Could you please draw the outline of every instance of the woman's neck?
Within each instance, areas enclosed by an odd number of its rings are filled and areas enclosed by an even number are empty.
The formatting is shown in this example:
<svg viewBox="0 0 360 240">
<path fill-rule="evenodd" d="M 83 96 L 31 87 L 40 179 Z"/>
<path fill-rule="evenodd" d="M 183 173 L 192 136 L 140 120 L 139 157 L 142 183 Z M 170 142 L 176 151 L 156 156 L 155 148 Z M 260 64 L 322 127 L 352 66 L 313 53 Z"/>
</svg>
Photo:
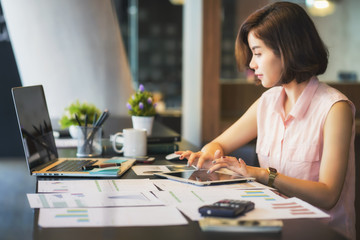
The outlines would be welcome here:
<svg viewBox="0 0 360 240">
<path fill-rule="evenodd" d="M 298 83 L 294 80 L 290 82 L 290 83 L 282 85 L 285 91 L 284 108 L 285 112 L 285 116 L 287 116 L 290 111 L 295 104 L 297 100 L 300 96 L 303 91 L 309 82 L 309 80 L 306 81 L 301 83 Z"/>
</svg>

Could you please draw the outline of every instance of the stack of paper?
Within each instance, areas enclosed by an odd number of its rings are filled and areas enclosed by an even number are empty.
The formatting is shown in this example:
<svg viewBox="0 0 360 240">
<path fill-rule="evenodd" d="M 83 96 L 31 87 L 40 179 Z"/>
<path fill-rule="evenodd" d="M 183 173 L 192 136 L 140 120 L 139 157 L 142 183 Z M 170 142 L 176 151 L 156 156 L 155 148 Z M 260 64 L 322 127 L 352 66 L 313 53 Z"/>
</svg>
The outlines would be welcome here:
<svg viewBox="0 0 360 240">
<path fill-rule="evenodd" d="M 187 220 L 183 216 L 174 206 L 164 206 L 163 202 L 153 195 L 151 191 L 157 191 L 157 188 L 147 179 L 141 179 L 139 180 L 96 180 L 42 181 L 38 181 L 38 194 L 28 194 L 29 205 L 33 208 L 40 208 L 39 219 L 39 225 L 44 228 L 49 227 L 92 227 L 115 226 L 152 226 L 175 225 L 182 225 L 187 224 Z M 140 189 L 143 191 L 134 191 L 134 189 Z"/>
<path fill-rule="evenodd" d="M 195 221 L 203 219 L 198 211 L 199 207 L 224 199 L 249 200 L 255 202 L 255 209 L 236 219 L 245 221 L 254 220 L 288 219 L 295 218 L 325 218 L 329 215 L 305 202 L 296 198 L 285 199 L 263 185 L 255 182 L 202 187 L 163 179 L 140 179 L 124 180 L 119 179 L 115 180 L 90 180 L 38 181 L 38 194 L 28 194 L 28 199 L 31 207 L 40 208 L 39 223 L 43 227 L 71 227 L 116 226 L 144 226 L 175 225 L 188 224 L 179 210 Z"/>
</svg>

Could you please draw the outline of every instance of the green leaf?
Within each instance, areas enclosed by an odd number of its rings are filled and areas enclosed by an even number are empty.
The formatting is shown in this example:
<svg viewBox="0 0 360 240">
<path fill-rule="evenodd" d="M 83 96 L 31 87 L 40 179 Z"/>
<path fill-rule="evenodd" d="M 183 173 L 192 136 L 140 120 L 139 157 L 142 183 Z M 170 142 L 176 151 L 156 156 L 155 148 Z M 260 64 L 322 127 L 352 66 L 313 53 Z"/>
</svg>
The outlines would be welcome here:
<svg viewBox="0 0 360 240">
<path fill-rule="evenodd" d="M 88 103 L 84 102 L 85 103 L 80 103 L 78 99 L 77 101 L 71 104 L 67 107 L 66 106 L 65 111 L 62 117 L 59 122 L 61 128 L 67 128 L 71 126 L 72 125 L 78 125 L 77 120 L 76 122 L 75 114 L 77 114 L 80 121 L 83 126 L 85 123 L 85 118 L 87 114 L 88 118 L 88 123 L 91 124 L 94 120 L 95 112 L 97 116 L 97 118 L 99 117 L 101 113 L 99 109 L 93 104 Z"/>
</svg>

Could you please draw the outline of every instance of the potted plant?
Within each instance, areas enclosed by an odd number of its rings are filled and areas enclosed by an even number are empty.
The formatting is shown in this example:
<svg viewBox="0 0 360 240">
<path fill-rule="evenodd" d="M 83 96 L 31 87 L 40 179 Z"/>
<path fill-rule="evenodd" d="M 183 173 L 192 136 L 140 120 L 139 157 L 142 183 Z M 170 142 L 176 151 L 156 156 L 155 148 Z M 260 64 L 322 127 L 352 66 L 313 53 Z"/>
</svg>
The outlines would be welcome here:
<svg viewBox="0 0 360 240">
<path fill-rule="evenodd" d="M 147 129 L 147 135 L 151 135 L 154 118 L 156 112 L 155 108 L 157 103 L 154 103 L 153 96 L 151 92 L 145 90 L 144 86 L 141 83 L 138 89 L 135 94 L 130 97 L 126 105 L 129 113 L 132 117 L 133 127 L 137 129 Z"/>
<path fill-rule="evenodd" d="M 86 121 L 88 123 L 86 124 L 91 124 L 96 121 L 96 120 L 100 115 L 101 113 L 99 109 L 93 104 L 88 103 L 84 102 L 85 103 L 81 103 L 77 100 L 69 105 L 69 106 L 65 108 L 65 111 L 62 117 L 59 122 L 60 126 L 62 129 L 69 128 L 69 132 L 72 137 L 76 139 L 76 130 L 75 126 L 81 125 L 84 126 Z"/>
</svg>

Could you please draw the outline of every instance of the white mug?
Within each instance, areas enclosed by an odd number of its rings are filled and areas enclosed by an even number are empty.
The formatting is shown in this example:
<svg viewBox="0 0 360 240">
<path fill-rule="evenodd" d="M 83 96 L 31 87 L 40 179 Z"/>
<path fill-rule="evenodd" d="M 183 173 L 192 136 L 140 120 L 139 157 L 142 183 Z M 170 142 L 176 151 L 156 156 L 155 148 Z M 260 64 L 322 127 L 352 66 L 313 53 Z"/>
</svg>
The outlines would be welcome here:
<svg viewBox="0 0 360 240">
<path fill-rule="evenodd" d="M 124 157 L 129 157 L 146 156 L 147 152 L 147 134 L 146 130 L 142 129 L 127 128 L 120 132 L 116 133 L 113 137 L 112 145 L 115 152 L 119 153 L 123 153 Z M 123 137 L 123 147 L 120 149 L 117 148 L 116 143 L 116 139 L 119 137 Z"/>
</svg>

